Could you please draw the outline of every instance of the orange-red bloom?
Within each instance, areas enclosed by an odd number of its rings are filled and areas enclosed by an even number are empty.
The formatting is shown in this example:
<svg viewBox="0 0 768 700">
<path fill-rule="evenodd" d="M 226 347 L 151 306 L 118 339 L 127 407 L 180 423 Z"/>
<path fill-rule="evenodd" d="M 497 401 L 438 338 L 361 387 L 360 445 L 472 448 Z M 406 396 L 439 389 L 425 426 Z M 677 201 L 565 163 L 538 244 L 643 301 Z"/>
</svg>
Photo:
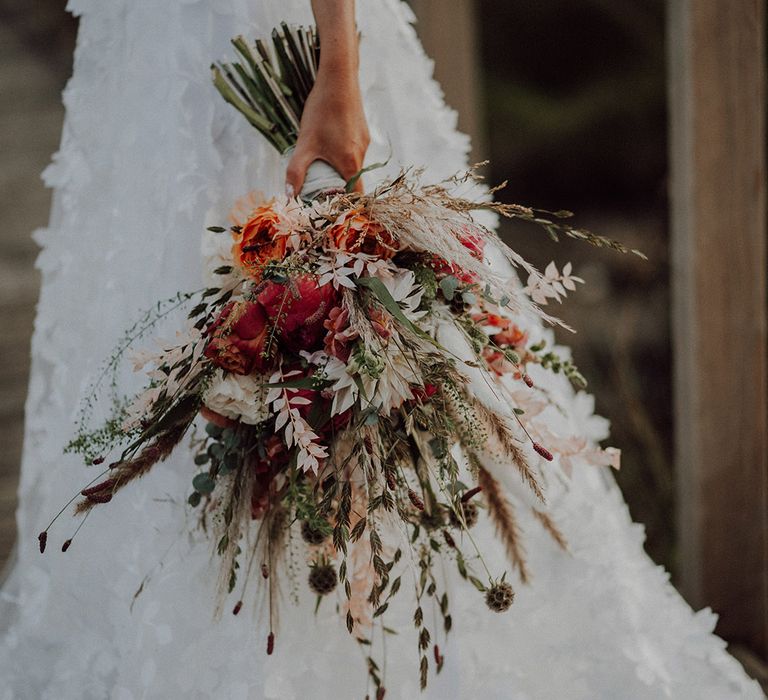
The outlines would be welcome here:
<svg viewBox="0 0 768 700">
<path fill-rule="evenodd" d="M 331 226 L 328 232 L 331 243 L 335 249 L 351 253 L 363 253 L 386 259 L 393 257 L 398 249 L 395 239 L 381 224 L 369 218 L 360 210 L 353 210 L 345 215 L 341 221 Z"/>
<path fill-rule="evenodd" d="M 270 367 L 273 358 L 269 355 L 267 346 L 269 333 L 269 326 L 267 316 L 261 304 L 250 302 L 230 302 L 222 310 L 219 316 L 208 331 L 211 338 L 204 354 L 215 364 L 235 374 L 247 375 L 256 370 L 264 371 Z"/>
<path fill-rule="evenodd" d="M 248 275 L 259 281 L 265 266 L 272 261 L 280 261 L 285 257 L 286 247 L 286 237 L 278 234 L 278 227 L 279 219 L 269 203 L 252 211 L 248 219 L 239 232 L 234 234 L 235 241 L 232 250 L 234 260 Z"/>
<path fill-rule="evenodd" d="M 517 325 L 512 324 L 493 336 L 493 341 L 500 346 L 509 346 L 515 348 L 520 348 L 525 346 L 528 341 L 528 333 L 520 329 Z"/>
</svg>

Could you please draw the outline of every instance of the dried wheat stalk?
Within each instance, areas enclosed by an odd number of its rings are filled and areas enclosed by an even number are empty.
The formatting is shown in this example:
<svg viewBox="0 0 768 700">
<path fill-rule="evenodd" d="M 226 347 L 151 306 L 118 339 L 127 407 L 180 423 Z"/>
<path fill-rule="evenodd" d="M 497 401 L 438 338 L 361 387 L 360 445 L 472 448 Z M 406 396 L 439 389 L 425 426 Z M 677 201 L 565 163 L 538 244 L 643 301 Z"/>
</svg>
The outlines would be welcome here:
<svg viewBox="0 0 768 700">
<path fill-rule="evenodd" d="M 506 552 L 513 566 L 517 568 L 522 582 L 528 584 L 529 574 L 525 560 L 525 554 L 521 541 L 521 534 L 511 506 L 504 496 L 500 484 L 484 469 L 480 467 L 478 475 L 478 484 L 482 489 L 488 505 L 490 515 L 495 525 L 497 533 L 505 546 Z"/>
</svg>

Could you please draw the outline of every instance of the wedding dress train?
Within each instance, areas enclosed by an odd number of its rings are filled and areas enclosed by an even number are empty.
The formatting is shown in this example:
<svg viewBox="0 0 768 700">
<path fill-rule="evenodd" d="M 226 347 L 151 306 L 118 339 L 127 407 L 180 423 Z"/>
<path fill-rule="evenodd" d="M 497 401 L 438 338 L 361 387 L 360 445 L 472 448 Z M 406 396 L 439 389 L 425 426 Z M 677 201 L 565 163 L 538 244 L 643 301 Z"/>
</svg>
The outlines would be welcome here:
<svg viewBox="0 0 768 700">
<path fill-rule="evenodd" d="M 279 159 L 252 128 L 217 96 L 208 76 L 211 60 L 230 56 L 229 37 L 263 35 L 282 21 L 310 23 L 309 0 L 70 0 L 69 9 L 81 17 L 74 75 L 64 93 L 67 115 L 61 146 L 44 178 L 55 191 L 50 226 L 36 233 L 43 284 L 35 331 L 18 515 L 19 536 L 15 562 L 0 596 L 0 695 L 2 699 L 66 700 L 363 698 L 368 690 L 362 654 L 329 600 L 314 614 L 314 598 L 306 592 L 298 605 L 283 601 L 274 655 L 265 655 L 265 624 L 255 611 L 211 619 L 216 573 L 207 539 L 192 531 L 193 517 L 183 499 L 192 476 L 184 449 L 91 516 L 65 555 L 57 548 L 77 524 L 66 515 L 55 524 L 46 556 L 38 554 L 36 536 L 61 505 L 94 475 L 73 455 L 62 455 L 86 387 L 126 326 L 157 299 L 200 287 L 199 235 L 211 210 L 223 215 L 234 198 L 251 190 L 275 191 L 283 186 Z M 519 511 L 532 578 L 529 586 L 513 580 L 518 596 L 504 616 L 489 612 L 475 590 L 447 571 L 455 628 L 441 646 L 447 662 L 421 697 L 504 700 L 689 698 L 719 700 L 763 697 L 712 631 L 716 618 L 708 609 L 694 614 L 642 550 L 643 528 L 633 523 L 610 473 L 576 464 L 570 482 L 551 486 L 552 511 L 570 544 L 567 554 L 556 547 L 527 509 Z M 362 83 L 373 140 L 368 161 L 391 159 L 387 169 L 369 174 L 368 181 L 397 172 L 401 164 L 425 164 L 427 179 L 450 175 L 466 166 L 467 139 L 455 131 L 455 115 L 446 108 L 410 22 L 410 10 L 398 0 L 358 0 Z M 385 645 L 387 698 L 419 698 L 415 634 L 404 595 L 387 621 L 400 632 L 373 645 Z M 607 435 L 607 421 L 594 415 L 592 398 L 542 374 L 533 378 L 557 394 L 565 414 L 554 417 L 575 434 L 599 441 Z M 507 568 L 486 518 L 472 531 L 500 572 Z M 136 377 L 124 376 L 120 387 L 134 389 Z"/>
</svg>

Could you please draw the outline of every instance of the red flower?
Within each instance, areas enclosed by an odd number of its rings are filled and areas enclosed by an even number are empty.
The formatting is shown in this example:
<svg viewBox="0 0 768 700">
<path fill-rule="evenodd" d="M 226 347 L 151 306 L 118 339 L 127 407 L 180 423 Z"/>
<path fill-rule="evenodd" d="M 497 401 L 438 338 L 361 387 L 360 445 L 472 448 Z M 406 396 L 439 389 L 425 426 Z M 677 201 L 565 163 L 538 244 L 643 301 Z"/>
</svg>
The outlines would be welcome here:
<svg viewBox="0 0 768 700">
<path fill-rule="evenodd" d="M 438 387 L 428 383 L 421 387 L 411 387 L 412 392 L 416 400 L 422 403 L 426 403 L 438 391 Z"/>
<path fill-rule="evenodd" d="M 261 305 L 253 302 L 230 302 L 221 311 L 218 317 L 208 330 L 211 339 L 204 354 L 215 364 L 233 373 L 246 375 L 256 370 L 265 371 L 271 366 L 273 358 L 267 355 L 267 343 L 269 335 L 268 319 Z"/>
<path fill-rule="evenodd" d="M 237 421 L 222 415 L 212 410 L 205 406 L 201 406 L 199 413 L 208 422 L 222 428 L 229 428 L 237 425 Z"/>
<path fill-rule="evenodd" d="M 472 284 L 477 282 L 478 278 L 474 273 L 465 270 L 439 256 L 434 256 L 430 264 L 437 276 L 446 276 L 451 275 L 457 278 L 461 282 L 465 284 Z M 459 236 L 459 241 L 469 250 L 471 255 L 478 260 L 482 260 L 485 241 L 481 234 L 476 230 L 465 227 L 463 235 Z"/>
<path fill-rule="evenodd" d="M 292 279 L 287 285 L 270 281 L 258 296 L 258 300 L 263 306 L 270 321 L 275 327 L 281 343 L 287 348 L 294 351 L 304 350 L 309 351 L 317 349 L 320 340 L 324 333 L 324 322 L 338 298 L 338 294 L 330 284 L 318 286 L 316 277 L 308 274 Z"/>
<path fill-rule="evenodd" d="M 502 330 L 508 328 L 512 322 L 510 319 L 500 315 L 486 312 L 473 314 L 472 319 L 477 324 L 490 326 Z"/>
<path fill-rule="evenodd" d="M 465 231 L 464 235 L 459 237 L 460 242 L 467 248 L 469 249 L 472 256 L 479 260 L 483 260 L 483 254 L 485 241 L 481 234 L 476 230 L 465 228 L 464 231 Z"/>
</svg>

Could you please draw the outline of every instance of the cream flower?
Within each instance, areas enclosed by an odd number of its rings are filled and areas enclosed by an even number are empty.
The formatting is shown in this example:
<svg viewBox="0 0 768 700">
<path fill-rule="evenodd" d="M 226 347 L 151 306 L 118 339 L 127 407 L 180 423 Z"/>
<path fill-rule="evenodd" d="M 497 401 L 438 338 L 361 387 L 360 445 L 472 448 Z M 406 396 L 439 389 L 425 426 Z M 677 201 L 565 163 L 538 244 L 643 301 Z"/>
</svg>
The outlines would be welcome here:
<svg viewBox="0 0 768 700">
<path fill-rule="evenodd" d="M 203 402 L 209 409 L 226 417 L 254 425 L 269 419 L 269 411 L 266 402 L 266 377 L 259 375 L 238 375 L 218 370 L 203 398 Z"/>
<path fill-rule="evenodd" d="M 412 321 L 417 321 L 426 314 L 426 311 L 418 311 L 424 292 L 423 287 L 417 283 L 414 273 L 410 270 L 406 270 L 387 277 L 380 277 L 381 281 L 388 290 L 393 299 L 398 303 L 405 316 Z"/>
</svg>

